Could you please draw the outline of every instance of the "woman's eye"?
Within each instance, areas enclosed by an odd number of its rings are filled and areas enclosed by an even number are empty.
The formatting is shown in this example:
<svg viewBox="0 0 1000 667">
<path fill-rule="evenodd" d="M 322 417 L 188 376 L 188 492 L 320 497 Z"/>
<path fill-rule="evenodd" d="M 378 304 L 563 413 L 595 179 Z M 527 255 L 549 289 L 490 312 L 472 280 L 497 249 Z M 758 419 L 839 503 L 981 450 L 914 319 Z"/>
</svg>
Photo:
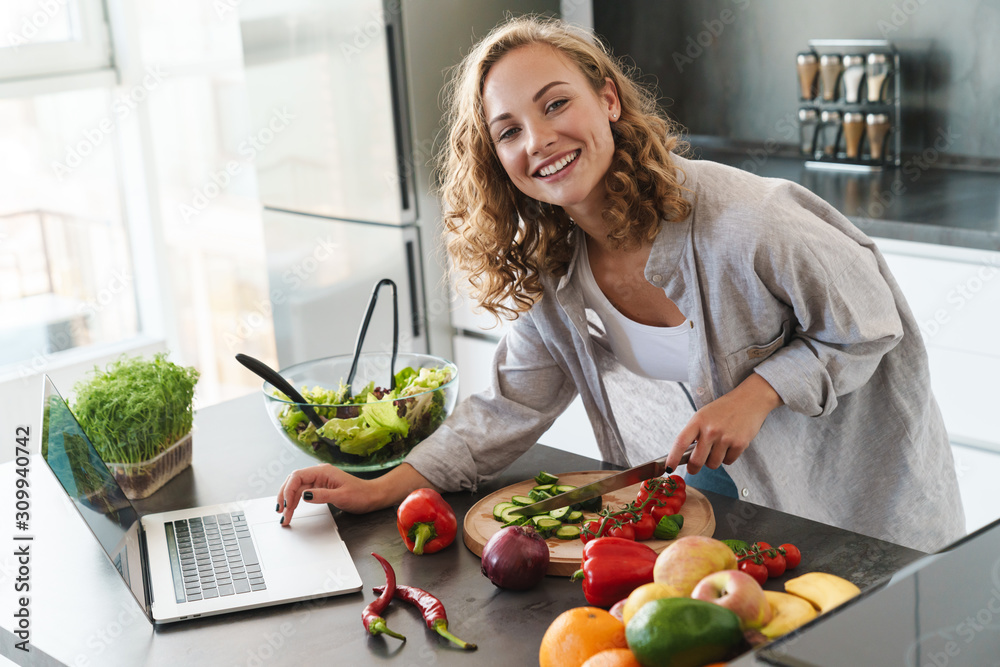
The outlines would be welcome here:
<svg viewBox="0 0 1000 667">
<path fill-rule="evenodd" d="M 509 128 L 501 133 L 498 137 L 498 141 L 503 141 L 513 137 L 519 130 L 516 128 Z"/>
<path fill-rule="evenodd" d="M 563 99 L 554 101 L 547 107 L 547 111 L 552 111 L 556 110 L 560 108 L 566 104 L 568 100 Z"/>
</svg>

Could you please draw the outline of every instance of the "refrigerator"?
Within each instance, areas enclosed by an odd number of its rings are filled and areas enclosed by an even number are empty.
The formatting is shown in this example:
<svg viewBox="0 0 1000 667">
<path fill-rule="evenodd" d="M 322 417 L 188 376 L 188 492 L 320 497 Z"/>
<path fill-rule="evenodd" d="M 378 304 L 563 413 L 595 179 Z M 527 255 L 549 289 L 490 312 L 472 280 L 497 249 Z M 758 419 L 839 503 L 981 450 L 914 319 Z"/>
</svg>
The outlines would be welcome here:
<svg viewBox="0 0 1000 667">
<path fill-rule="evenodd" d="M 441 128 L 441 92 L 448 68 L 458 63 L 474 42 L 509 14 L 535 12 L 558 15 L 559 0 L 243 0 L 238 4 L 250 119 L 251 134 L 240 145 L 240 154 L 256 171 L 262 208 L 271 305 L 280 367 L 324 356 L 350 353 L 373 286 L 382 278 L 391 278 L 398 287 L 401 351 L 425 352 L 452 359 L 452 303 L 446 281 L 439 205 L 432 189 L 432 160 Z M 386 350 L 391 344 L 390 292 L 382 290 L 363 350 Z"/>
</svg>

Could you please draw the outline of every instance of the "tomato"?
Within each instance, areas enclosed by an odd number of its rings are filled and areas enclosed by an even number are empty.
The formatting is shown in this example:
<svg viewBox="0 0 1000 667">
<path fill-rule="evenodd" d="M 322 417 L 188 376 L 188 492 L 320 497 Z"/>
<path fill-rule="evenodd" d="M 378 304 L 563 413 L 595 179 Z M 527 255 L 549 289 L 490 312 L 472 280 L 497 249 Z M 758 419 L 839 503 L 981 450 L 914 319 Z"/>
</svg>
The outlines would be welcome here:
<svg viewBox="0 0 1000 667">
<path fill-rule="evenodd" d="M 656 526 L 657 522 L 651 514 L 644 512 L 638 517 L 636 517 L 632 524 L 636 541 L 642 541 L 652 539 Z"/>
<path fill-rule="evenodd" d="M 636 506 L 642 506 L 650 495 L 654 495 L 654 498 L 660 495 L 660 482 L 658 477 L 644 481 L 642 484 L 636 498 Z M 647 512 L 650 509 L 653 503 L 646 505 Z"/>
<path fill-rule="evenodd" d="M 633 524 L 628 522 L 616 523 L 604 533 L 609 537 L 615 537 L 635 541 L 636 539 L 636 534 Z"/>
<path fill-rule="evenodd" d="M 765 542 L 758 542 L 757 545 L 769 576 L 773 578 L 782 576 L 786 569 L 786 564 L 785 557 L 778 551 Z"/>
<path fill-rule="evenodd" d="M 785 558 L 787 569 L 793 569 L 799 565 L 801 561 L 801 552 L 795 545 L 785 543 L 779 546 L 785 551 L 784 557 Z"/>
<path fill-rule="evenodd" d="M 677 486 L 679 490 L 686 490 L 686 482 L 682 476 L 674 474 L 675 475 L 670 475 L 668 479 L 674 481 Z"/>
<path fill-rule="evenodd" d="M 604 530 L 601 530 L 601 520 L 592 520 L 584 525 L 583 529 L 580 536 L 581 541 L 585 543 L 597 537 L 601 537 L 607 535 L 610 522 L 604 526 Z"/>
<path fill-rule="evenodd" d="M 762 586 L 763 586 L 768 578 L 768 569 L 761 563 L 755 562 L 752 557 L 745 560 L 740 561 L 738 565 L 738 569 L 750 575 Z"/>
</svg>

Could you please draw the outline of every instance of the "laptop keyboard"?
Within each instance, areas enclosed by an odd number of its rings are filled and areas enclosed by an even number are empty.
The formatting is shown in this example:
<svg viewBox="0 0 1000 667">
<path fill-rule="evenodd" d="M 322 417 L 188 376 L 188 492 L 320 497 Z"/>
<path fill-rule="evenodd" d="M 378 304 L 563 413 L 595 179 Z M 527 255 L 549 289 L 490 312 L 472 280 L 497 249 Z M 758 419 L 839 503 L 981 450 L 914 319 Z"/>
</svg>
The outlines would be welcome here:
<svg viewBox="0 0 1000 667">
<path fill-rule="evenodd" d="M 178 602 L 193 601 L 265 590 L 266 586 L 244 513 L 237 511 L 165 523 L 176 597 Z"/>
</svg>

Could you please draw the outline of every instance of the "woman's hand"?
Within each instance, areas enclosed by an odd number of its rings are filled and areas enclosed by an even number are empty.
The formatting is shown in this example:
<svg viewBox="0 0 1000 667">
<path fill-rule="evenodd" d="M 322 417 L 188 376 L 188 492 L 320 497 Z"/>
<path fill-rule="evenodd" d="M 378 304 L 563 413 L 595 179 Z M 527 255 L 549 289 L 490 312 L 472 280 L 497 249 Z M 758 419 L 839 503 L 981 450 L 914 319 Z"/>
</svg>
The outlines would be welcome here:
<svg viewBox="0 0 1000 667">
<path fill-rule="evenodd" d="M 380 477 L 369 480 L 361 479 L 328 464 L 314 466 L 297 470 L 290 474 L 280 488 L 277 497 L 277 510 L 282 515 L 280 520 L 283 525 L 289 525 L 293 514 L 300 501 L 311 503 L 329 503 L 349 513 L 365 513 L 400 503 L 412 490 L 425 487 L 437 489 L 410 465 L 404 463 Z"/>
<path fill-rule="evenodd" d="M 766 380 L 754 373 L 733 390 L 698 410 L 680 433 L 674 443 L 667 461 L 669 467 L 676 468 L 685 449 L 693 442 L 698 442 L 687 463 L 687 471 L 695 475 L 703 465 L 715 470 L 721 465 L 735 462 L 758 433 L 767 415 L 774 409 L 782 404 L 782 400 Z"/>
</svg>

